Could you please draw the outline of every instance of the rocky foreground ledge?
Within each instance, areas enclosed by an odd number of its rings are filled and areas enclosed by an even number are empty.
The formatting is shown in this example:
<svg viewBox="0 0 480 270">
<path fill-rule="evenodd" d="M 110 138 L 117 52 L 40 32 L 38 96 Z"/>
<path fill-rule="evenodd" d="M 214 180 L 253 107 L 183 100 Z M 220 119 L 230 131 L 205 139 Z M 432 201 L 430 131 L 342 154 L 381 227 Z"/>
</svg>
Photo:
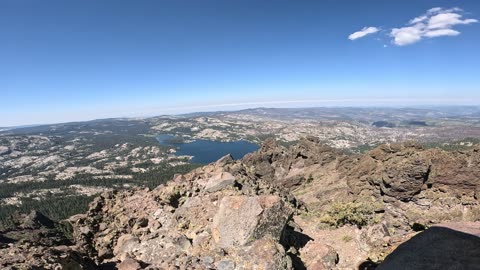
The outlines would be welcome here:
<svg viewBox="0 0 480 270">
<path fill-rule="evenodd" d="M 92 202 L 87 213 L 71 217 L 68 221 L 72 225 L 73 241 L 69 241 L 59 234 L 50 221 L 36 212 L 24 217 L 18 230 L 0 233 L 0 268 L 7 269 L 231 269 L 371 269 L 384 260 L 386 266 L 379 265 L 381 269 L 392 269 L 387 264 L 397 267 L 406 249 L 411 252 L 412 248 L 399 248 L 385 259 L 395 248 L 423 230 L 436 224 L 468 232 L 470 252 L 458 252 L 455 261 L 476 264 L 480 255 L 476 233 L 480 227 L 480 146 L 464 152 L 448 152 L 437 149 L 425 149 L 413 143 L 383 145 L 365 154 L 349 155 L 323 145 L 316 138 L 305 138 L 296 145 L 286 148 L 278 145 L 272 140 L 267 140 L 257 152 L 247 155 L 241 160 L 234 160 L 229 156 L 184 175 L 176 175 L 173 180 L 152 190 L 144 189 L 104 193 Z M 420 249 L 424 240 L 414 242 L 424 257 L 435 261 L 427 248 Z M 441 247 L 436 247 L 437 253 L 441 254 Z"/>
</svg>

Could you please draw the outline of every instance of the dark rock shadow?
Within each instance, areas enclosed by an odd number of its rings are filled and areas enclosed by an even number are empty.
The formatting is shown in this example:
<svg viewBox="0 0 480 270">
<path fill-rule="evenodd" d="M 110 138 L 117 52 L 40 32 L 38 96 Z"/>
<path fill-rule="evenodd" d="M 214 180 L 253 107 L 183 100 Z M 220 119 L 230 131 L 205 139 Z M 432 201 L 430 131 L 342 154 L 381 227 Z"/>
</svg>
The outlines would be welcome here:
<svg viewBox="0 0 480 270">
<path fill-rule="evenodd" d="M 292 260 L 292 265 L 294 270 L 307 270 L 306 266 L 304 264 L 299 257 L 298 254 L 287 253 L 287 255 L 289 255 Z"/>
<path fill-rule="evenodd" d="M 409 240 L 403 243 L 390 254 L 385 259 L 378 267 L 377 270 L 390 269 L 428 270 L 443 269 L 455 270 L 472 269 L 480 269 L 480 237 L 443 227 L 432 227 L 416 235 Z"/>
<path fill-rule="evenodd" d="M 99 265 L 98 268 L 98 269 L 103 270 L 117 270 L 118 268 L 116 267 L 116 263 L 110 262 L 108 263 L 104 263 Z"/>
<path fill-rule="evenodd" d="M 303 232 L 293 231 L 293 230 L 286 235 L 287 241 L 289 247 L 293 247 L 297 249 L 303 248 L 309 241 L 313 240 L 312 238 L 307 235 L 302 233 Z"/>
<path fill-rule="evenodd" d="M 0 244 L 7 244 L 16 242 L 15 240 L 8 237 L 4 236 L 0 234 Z"/>
<path fill-rule="evenodd" d="M 358 270 L 373 270 L 377 268 L 378 264 L 369 260 L 363 262 L 359 265 Z"/>
<path fill-rule="evenodd" d="M 304 234 L 297 229 L 296 231 L 294 227 L 287 224 L 282 239 L 282 244 L 287 251 L 287 255 L 291 256 L 294 270 L 306 270 L 307 268 L 299 257 L 298 250 L 306 245 L 310 241 L 314 239 L 305 234 Z"/>
</svg>

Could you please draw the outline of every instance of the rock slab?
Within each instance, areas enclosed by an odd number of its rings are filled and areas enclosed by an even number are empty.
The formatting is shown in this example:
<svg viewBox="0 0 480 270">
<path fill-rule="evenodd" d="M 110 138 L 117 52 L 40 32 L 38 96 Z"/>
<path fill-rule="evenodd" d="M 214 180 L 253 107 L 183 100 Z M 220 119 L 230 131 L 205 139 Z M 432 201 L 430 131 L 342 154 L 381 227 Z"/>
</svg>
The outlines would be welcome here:
<svg viewBox="0 0 480 270">
<path fill-rule="evenodd" d="M 215 242 L 219 247 L 224 248 L 239 246 L 243 246 L 255 240 L 265 237 L 269 237 L 275 240 L 279 241 L 280 237 L 285 225 L 291 214 L 291 211 L 278 196 L 272 195 L 265 195 L 263 196 L 253 196 L 249 197 L 243 196 L 228 196 L 223 198 L 220 203 L 219 209 L 213 220 L 212 229 L 213 238 Z"/>
</svg>

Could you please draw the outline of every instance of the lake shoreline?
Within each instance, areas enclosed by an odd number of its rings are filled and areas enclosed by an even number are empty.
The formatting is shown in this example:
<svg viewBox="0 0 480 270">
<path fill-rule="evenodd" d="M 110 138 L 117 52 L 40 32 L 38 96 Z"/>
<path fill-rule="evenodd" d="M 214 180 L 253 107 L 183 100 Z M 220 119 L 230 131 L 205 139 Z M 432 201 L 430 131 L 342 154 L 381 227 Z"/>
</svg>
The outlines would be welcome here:
<svg viewBox="0 0 480 270">
<path fill-rule="evenodd" d="M 227 142 L 204 140 L 185 140 L 182 138 L 167 134 L 160 134 L 155 137 L 160 145 L 175 148 L 175 156 L 192 156 L 190 162 L 194 163 L 207 164 L 215 161 L 228 154 L 232 155 L 234 159 L 240 159 L 245 155 L 251 152 L 258 150 L 261 146 L 244 140 L 240 140 L 231 142 Z"/>
</svg>

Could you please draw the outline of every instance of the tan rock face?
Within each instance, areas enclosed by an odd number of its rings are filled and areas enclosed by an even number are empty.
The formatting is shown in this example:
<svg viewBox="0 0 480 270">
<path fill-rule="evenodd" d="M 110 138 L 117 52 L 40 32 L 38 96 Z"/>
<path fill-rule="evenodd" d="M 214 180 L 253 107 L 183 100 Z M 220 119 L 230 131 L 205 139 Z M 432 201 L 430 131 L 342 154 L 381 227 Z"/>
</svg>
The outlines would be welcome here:
<svg viewBox="0 0 480 270">
<path fill-rule="evenodd" d="M 281 234 L 286 223 L 289 218 L 291 211 L 278 196 L 258 196 L 254 197 L 236 196 L 228 196 L 221 200 L 219 209 L 213 220 L 212 229 L 213 238 L 215 242 L 219 247 L 226 248 L 238 246 L 242 246 L 248 243 L 263 237 L 269 237 L 279 242 Z"/>
<path fill-rule="evenodd" d="M 225 248 L 244 245 L 249 241 L 253 241 L 253 232 L 258 223 L 257 216 L 262 213 L 262 209 L 258 202 L 253 198 L 249 198 L 237 196 L 235 197 L 224 197 L 221 202 L 219 210 L 213 221 L 212 228 L 212 232 L 213 238 L 217 245 Z"/>
</svg>

